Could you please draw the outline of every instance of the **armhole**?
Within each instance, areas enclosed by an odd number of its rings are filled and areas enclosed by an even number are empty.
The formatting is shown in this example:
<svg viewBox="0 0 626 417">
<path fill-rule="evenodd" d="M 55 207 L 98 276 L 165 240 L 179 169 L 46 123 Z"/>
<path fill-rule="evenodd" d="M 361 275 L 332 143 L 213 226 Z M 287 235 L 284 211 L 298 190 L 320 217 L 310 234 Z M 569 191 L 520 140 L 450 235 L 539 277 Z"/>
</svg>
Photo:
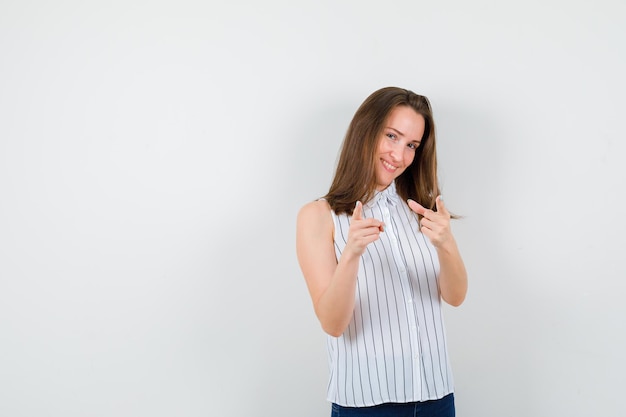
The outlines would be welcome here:
<svg viewBox="0 0 626 417">
<path fill-rule="evenodd" d="M 332 233 L 333 243 L 335 239 L 335 231 L 337 228 L 337 224 L 338 220 L 336 215 L 332 209 L 331 207 L 330 212 L 332 220 L 333 228 Z M 323 198 L 319 198 L 318 201 L 322 200 L 323 201 L 327 201 Z"/>
</svg>

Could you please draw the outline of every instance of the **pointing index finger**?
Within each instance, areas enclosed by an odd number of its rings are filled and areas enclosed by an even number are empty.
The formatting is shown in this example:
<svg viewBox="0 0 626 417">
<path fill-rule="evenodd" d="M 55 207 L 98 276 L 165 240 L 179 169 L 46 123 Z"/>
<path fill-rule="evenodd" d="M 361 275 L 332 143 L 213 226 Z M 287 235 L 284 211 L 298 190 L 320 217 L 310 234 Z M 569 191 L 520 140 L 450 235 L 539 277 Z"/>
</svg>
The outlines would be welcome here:
<svg viewBox="0 0 626 417">
<path fill-rule="evenodd" d="M 424 216 L 426 209 L 421 205 L 415 201 L 411 199 L 408 199 L 407 201 L 408 207 L 416 213 L 422 216 Z"/>
</svg>

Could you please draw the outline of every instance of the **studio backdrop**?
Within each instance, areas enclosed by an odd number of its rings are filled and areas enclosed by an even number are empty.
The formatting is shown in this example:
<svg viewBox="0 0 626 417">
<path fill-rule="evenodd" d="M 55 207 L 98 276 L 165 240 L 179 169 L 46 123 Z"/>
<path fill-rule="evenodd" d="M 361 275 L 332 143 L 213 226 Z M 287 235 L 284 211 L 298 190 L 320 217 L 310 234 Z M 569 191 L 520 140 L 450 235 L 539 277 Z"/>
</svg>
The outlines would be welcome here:
<svg viewBox="0 0 626 417">
<path fill-rule="evenodd" d="M 626 366 L 625 290 L 625 191 L 626 4 L 622 1 L 327 1 L 83 1 L 3 0 L 0 7 L 0 413 L 5 417 L 73 416 L 220 416 L 314 417 L 331 415 L 325 397 L 328 374 L 324 339 L 295 256 L 295 220 L 299 207 L 327 193 L 344 133 L 357 107 L 371 92 L 385 86 L 400 86 L 430 98 L 437 127 L 440 181 L 448 208 L 461 217 L 452 226 L 469 272 L 469 293 L 462 307 L 445 309 L 449 348 L 455 377 L 457 414 L 464 417 L 620 416 Z"/>
</svg>

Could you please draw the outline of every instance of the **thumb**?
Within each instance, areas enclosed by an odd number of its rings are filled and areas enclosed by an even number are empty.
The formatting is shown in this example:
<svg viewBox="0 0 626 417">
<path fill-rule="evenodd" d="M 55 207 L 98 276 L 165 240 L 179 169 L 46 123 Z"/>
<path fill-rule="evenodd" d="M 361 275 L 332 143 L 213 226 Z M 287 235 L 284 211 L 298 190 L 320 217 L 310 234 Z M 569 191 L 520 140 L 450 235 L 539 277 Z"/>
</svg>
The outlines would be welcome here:
<svg viewBox="0 0 626 417">
<path fill-rule="evenodd" d="M 358 220 L 362 220 L 363 218 L 362 207 L 362 203 L 359 201 L 357 201 L 355 207 L 354 211 L 353 209 L 352 219 Z"/>
<path fill-rule="evenodd" d="M 439 195 L 436 199 L 436 204 L 437 212 L 439 212 L 445 214 L 449 214 L 443 200 L 441 195 Z"/>
</svg>

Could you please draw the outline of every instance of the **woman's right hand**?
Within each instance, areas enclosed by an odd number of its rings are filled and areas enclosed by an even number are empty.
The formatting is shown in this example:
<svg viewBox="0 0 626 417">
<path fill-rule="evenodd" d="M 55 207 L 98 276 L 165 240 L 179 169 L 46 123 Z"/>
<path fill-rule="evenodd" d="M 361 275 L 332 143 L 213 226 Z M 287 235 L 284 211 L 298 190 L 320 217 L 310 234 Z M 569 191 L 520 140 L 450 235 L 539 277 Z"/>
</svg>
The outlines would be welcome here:
<svg viewBox="0 0 626 417">
<path fill-rule="evenodd" d="M 354 310 L 355 294 L 360 258 L 368 244 L 378 239 L 384 226 L 382 222 L 373 218 L 363 219 L 362 203 L 358 202 L 351 218 L 346 245 L 339 260 L 337 257 L 333 237 L 334 233 L 339 233 L 334 227 L 330 207 L 326 201 L 319 200 L 306 204 L 298 214 L 296 241 L 298 260 L 309 290 L 316 314 L 325 332 L 336 337 L 341 335 L 349 324 Z"/>
<path fill-rule="evenodd" d="M 379 239 L 380 233 L 384 231 L 384 223 L 381 221 L 374 218 L 363 218 L 363 207 L 361 202 L 357 201 L 352 217 L 351 217 L 347 243 L 346 244 L 346 249 L 350 250 L 353 254 L 360 256 L 365 252 L 367 245 Z"/>
</svg>

